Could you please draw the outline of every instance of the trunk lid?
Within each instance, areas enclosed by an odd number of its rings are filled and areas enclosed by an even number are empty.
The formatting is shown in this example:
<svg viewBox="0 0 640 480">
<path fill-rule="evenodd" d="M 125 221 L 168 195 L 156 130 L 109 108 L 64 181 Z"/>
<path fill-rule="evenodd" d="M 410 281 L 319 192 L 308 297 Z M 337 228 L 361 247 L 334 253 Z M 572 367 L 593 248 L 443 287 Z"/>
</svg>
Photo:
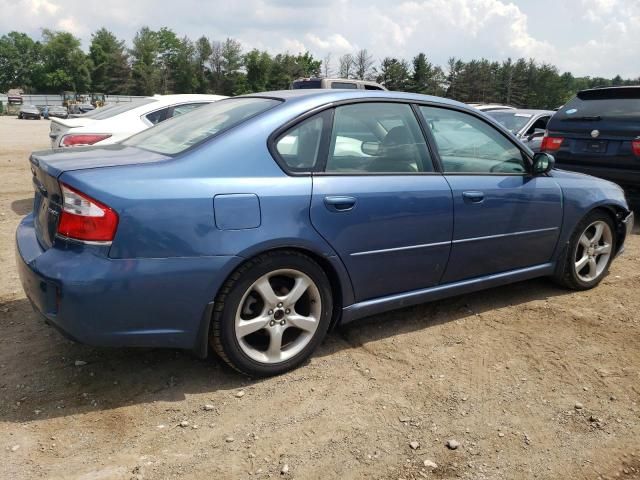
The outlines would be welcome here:
<svg viewBox="0 0 640 480">
<path fill-rule="evenodd" d="M 45 250 L 52 246 L 56 233 L 62 205 L 61 192 L 58 177 L 63 173 L 69 171 L 149 163 L 167 160 L 171 157 L 124 145 L 111 145 L 100 148 L 92 147 L 80 147 L 61 150 L 34 152 L 30 158 L 32 177 L 35 191 L 33 212 L 35 228 L 38 241 Z"/>
<path fill-rule="evenodd" d="M 55 117 L 51 119 L 49 136 L 51 140 L 52 148 L 56 148 L 59 143 L 59 139 L 72 128 L 82 127 L 98 121 L 90 118 L 72 118 L 64 119 Z"/>
</svg>

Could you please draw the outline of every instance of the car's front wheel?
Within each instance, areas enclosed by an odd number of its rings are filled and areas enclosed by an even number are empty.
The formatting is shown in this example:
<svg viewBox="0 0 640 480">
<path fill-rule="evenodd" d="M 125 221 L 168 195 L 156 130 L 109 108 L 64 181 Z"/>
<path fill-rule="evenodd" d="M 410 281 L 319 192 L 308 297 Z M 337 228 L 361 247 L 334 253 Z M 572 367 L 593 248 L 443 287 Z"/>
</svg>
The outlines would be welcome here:
<svg viewBox="0 0 640 480">
<path fill-rule="evenodd" d="M 231 366 L 243 373 L 254 376 L 276 375 L 294 368 L 307 359 L 323 339 L 329 326 L 333 309 L 333 301 L 329 280 L 320 265 L 308 256 L 296 251 L 276 251 L 263 254 L 245 263 L 227 280 L 215 302 L 210 339 L 210 343 L 216 353 Z"/>
<path fill-rule="evenodd" d="M 561 269 L 556 276 L 557 280 L 563 285 L 576 290 L 585 290 L 595 287 L 605 276 L 613 258 L 615 242 L 615 231 L 611 217 L 603 211 L 595 211 L 585 217 L 576 228 L 567 247 L 563 264 Z"/>
</svg>

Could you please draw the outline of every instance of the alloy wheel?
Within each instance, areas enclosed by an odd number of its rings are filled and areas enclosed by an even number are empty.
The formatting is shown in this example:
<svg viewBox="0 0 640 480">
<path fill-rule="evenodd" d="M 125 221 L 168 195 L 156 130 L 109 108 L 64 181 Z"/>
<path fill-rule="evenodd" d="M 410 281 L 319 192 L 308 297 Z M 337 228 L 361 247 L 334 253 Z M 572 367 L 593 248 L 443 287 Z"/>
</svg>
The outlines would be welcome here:
<svg viewBox="0 0 640 480">
<path fill-rule="evenodd" d="M 612 251 L 612 241 L 613 235 L 609 224 L 602 220 L 597 220 L 589 225 L 583 232 L 579 239 L 575 252 L 574 265 L 576 276 L 583 282 L 591 282 L 598 278 L 604 271 L 607 267 Z"/>
<path fill-rule="evenodd" d="M 309 276 L 297 270 L 291 269 L 280 269 L 268 273 L 257 279 L 247 290 L 240 301 L 235 317 L 235 335 L 242 351 L 254 361 L 270 364 L 286 361 L 301 352 L 312 339 L 319 325 L 322 311 L 322 304 L 319 289 Z"/>
</svg>

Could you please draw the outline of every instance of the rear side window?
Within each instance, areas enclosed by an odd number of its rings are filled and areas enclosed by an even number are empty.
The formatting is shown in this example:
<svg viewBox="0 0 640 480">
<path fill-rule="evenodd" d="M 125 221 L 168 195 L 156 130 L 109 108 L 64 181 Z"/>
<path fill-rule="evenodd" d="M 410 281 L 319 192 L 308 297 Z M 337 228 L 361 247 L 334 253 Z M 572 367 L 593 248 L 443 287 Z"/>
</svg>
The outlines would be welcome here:
<svg viewBox="0 0 640 480">
<path fill-rule="evenodd" d="M 317 164 L 321 150 L 322 135 L 330 121 L 331 116 L 331 112 L 327 110 L 305 120 L 278 138 L 276 142 L 276 149 L 279 155 L 290 170 L 299 172 L 313 170 Z"/>
<path fill-rule="evenodd" d="M 569 121 L 573 120 L 578 121 L 603 119 L 620 120 L 640 120 L 640 88 L 620 88 L 618 89 L 598 89 L 585 91 L 581 92 L 564 106 L 554 115 L 554 119 Z"/>
<path fill-rule="evenodd" d="M 156 126 L 135 135 L 122 143 L 163 154 L 171 155 L 179 153 L 243 122 L 279 104 L 281 100 L 253 97 L 246 97 L 218 101 L 209 105 L 164 122 Z"/>
<path fill-rule="evenodd" d="M 165 107 L 165 108 L 158 110 L 145 115 L 146 120 L 148 120 L 153 126 L 167 119 L 170 107 Z"/>
<path fill-rule="evenodd" d="M 355 83 L 347 82 L 332 82 L 331 84 L 331 88 L 334 89 L 357 89 L 358 87 L 359 86 Z"/>
<path fill-rule="evenodd" d="M 292 89 L 316 89 L 321 88 L 321 80 L 302 80 L 300 81 L 294 81 L 292 84 Z"/>
</svg>

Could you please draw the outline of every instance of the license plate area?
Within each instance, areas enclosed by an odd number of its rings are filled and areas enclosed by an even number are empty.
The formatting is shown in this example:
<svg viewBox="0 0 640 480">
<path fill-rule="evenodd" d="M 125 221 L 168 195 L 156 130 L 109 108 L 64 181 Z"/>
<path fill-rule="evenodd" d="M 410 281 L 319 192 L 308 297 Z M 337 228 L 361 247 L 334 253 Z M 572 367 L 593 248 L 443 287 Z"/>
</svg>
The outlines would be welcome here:
<svg viewBox="0 0 640 480">
<path fill-rule="evenodd" d="M 605 153 L 606 151 L 607 145 L 607 141 L 599 140 L 591 140 L 586 142 L 586 146 L 585 150 L 590 153 Z"/>
</svg>

